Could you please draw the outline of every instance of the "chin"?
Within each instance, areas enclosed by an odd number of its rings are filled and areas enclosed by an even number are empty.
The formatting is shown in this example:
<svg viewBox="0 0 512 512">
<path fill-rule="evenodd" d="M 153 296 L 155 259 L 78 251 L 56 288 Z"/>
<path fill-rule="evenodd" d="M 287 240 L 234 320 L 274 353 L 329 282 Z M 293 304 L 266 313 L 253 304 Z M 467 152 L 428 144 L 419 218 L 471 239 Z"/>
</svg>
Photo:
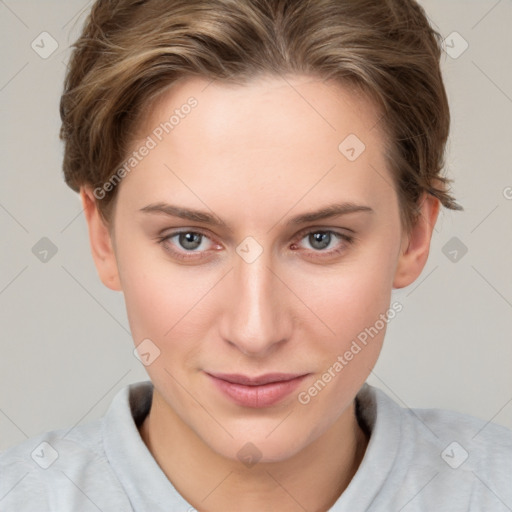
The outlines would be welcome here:
<svg viewBox="0 0 512 512">
<path fill-rule="evenodd" d="M 314 432 L 303 432 L 304 424 L 300 428 L 289 420 L 285 419 L 290 422 L 286 429 L 274 422 L 271 428 L 262 428 L 257 431 L 253 429 L 236 432 L 231 431 L 233 438 L 226 436 L 221 440 L 218 435 L 206 438 L 202 440 L 215 452 L 222 457 L 244 464 L 250 467 L 256 463 L 273 463 L 286 461 L 296 455 L 310 444 L 316 437 Z"/>
</svg>

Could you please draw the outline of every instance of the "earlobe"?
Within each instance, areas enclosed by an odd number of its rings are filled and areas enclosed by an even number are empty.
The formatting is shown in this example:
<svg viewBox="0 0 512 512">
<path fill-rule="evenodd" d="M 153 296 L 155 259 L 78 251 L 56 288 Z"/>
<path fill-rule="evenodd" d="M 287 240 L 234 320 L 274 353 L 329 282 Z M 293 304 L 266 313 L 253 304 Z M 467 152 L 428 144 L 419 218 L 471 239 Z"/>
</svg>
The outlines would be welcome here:
<svg viewBox="0 0 512 512">
<path fill-rule="evenodd" d="M 108 228 L 101 216 L 97 207 L 96 200 L 90 187 L 82 186 L 80 190 L 80 194 L 88 227 L 92 255 L 100 278 L 104 285 L 115 291 L 122 291 L 115 252 L 114 251 L 112 238 Z"/>
<path fill-rule="evenodd" d="M 420 213 L 416 221 L 409 234 L 404 236 L 402 240 L 402 245 L 393 283 L 393 288 L 402 288 L 407 286 L 414 282 L 421 273 L 427 261 L 432 235 L 438 216 L 440 207 L 440 203 L 438 199 L 430 194 L 425 193 L 420 200 Z"/>
</svg>

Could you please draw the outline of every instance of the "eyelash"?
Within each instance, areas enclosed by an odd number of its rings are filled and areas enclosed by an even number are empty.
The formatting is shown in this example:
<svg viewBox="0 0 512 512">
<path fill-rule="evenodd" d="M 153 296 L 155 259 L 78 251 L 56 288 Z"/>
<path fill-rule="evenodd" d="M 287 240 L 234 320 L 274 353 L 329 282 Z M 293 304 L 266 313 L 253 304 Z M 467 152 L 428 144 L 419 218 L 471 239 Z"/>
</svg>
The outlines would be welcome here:
<svg viewBox="0 0 512 512">
<path fill-rule="evenodd" d="M 157 242 L 164 247 L 164 249 L 179 260 L 195 260 L 202 259 L 206 256 L 195 256 L 196 253 L 201 254 L 196 251 L 188 251 L 189 255 L 185 252 L 185 253 L 174 250 L 169 250 L 166 245 L 169 240 L 181 234 L 197 234 L 205 238 L 209 238 L 208 236 L 200 231 L 188 230 L 181 230 L 166 235 L 165 237 L 158 237 Z M 302 231 L 297 235 L 296 240 L 292 245 L 295 245 L 308 235 L 321 233 L 334 235 L 334 237 L 343 240 L 346 244 L 351 245 L 356 241 L 356 237 L 328 229 L 314 229 L 308 228 Z M 342 243 L 341 246 L 333 250 L 326 251 L 324 250 L 313 250 L 312 253 L 320 253 L 316 256 L 312 258 L 319 258 L 332 257 L 342 253 L 347 249 Z"/>
</svg>

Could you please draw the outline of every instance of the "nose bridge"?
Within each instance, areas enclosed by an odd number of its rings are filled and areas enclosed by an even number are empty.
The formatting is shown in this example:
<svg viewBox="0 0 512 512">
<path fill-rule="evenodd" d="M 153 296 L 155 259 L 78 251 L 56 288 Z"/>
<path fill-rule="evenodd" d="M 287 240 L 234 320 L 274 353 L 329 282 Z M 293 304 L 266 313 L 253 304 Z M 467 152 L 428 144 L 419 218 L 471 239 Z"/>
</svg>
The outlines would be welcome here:
<svg viewBox="0 0 512 512">
<path fill-rule="evenodd" d="M 275 276 L 270 252 L 258 250 L 254 245 L 245 246 L 248 251 L 243 252 L 244 247 L 242 242 L 237 251 L 240 256 L 235 259 L 233 271 L 231 275 L 231 294 L 227 313 L 227 330 L 224 334 L 226 339 L 245 353 L 256 354 L 263 354 L 267 352 L 276 344 L 286 338 L 285 325 L 286 319 L 285 310 L 286 298 L 282 296 L 283 290 L 279 280 Z M 255 258 L 255 250 L 260 253 Z"/>
</svg>

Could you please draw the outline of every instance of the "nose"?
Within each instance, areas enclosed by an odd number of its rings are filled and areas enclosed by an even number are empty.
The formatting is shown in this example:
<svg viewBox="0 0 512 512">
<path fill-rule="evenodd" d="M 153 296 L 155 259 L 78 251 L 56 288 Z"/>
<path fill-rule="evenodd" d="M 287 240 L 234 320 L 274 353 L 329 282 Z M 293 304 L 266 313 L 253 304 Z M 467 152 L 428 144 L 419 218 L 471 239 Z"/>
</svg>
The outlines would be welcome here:
<svg viewBox="0 0 512 512">
<path fill-rule="evenodd" d="M 249 263 L 240 257 L 235 258 L 234 267 L 228 278 L 227 296 L 223 309 L 222 336 L 227 342 L 236 347 L 243 353 L 252 357 L 263 358 L 280 346 L 290 337 L 291 327 L 291 316 L 289 308 L 289 291 L 278 276 L 269 258 L 265 251 L 256 260 Z"/>
</svg>

